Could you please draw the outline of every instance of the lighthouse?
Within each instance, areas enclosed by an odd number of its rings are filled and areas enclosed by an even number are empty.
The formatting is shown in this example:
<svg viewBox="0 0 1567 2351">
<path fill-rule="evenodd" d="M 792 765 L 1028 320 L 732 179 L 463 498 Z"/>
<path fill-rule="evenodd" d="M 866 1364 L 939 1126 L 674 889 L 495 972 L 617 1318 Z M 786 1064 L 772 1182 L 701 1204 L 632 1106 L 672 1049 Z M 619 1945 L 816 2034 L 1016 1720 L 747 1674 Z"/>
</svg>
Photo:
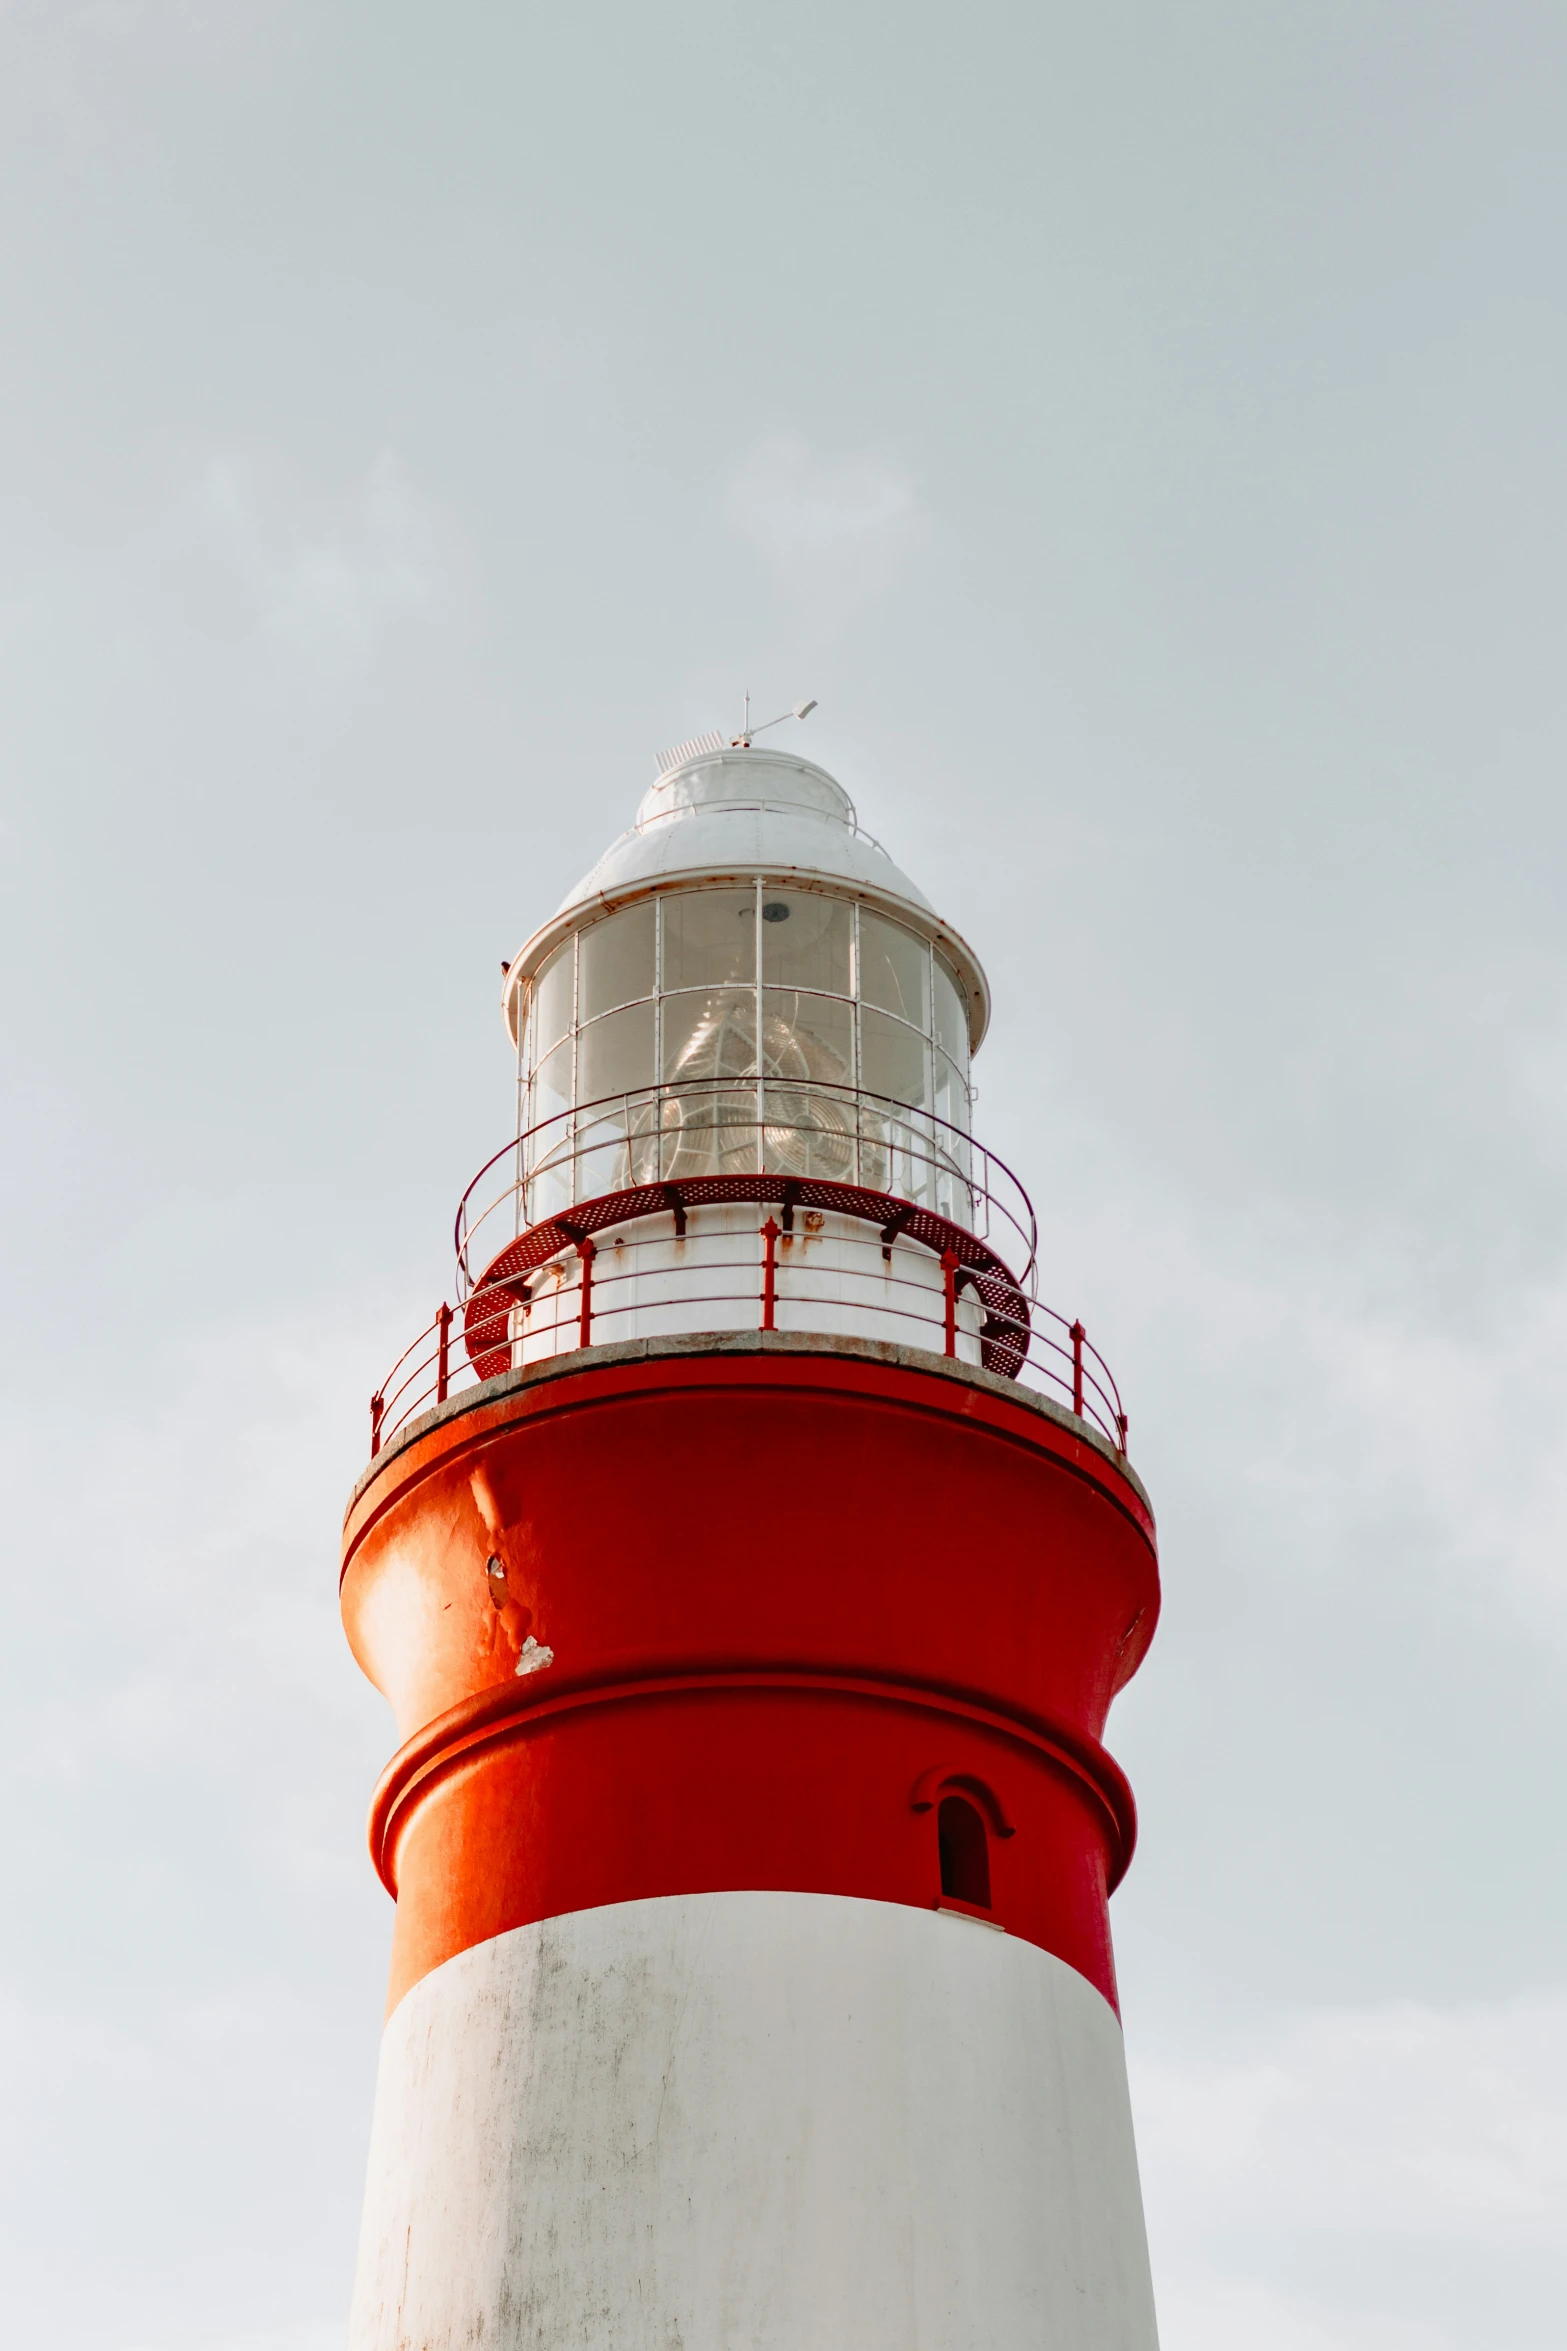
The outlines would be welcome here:
<svg viewBox="0 0 1567 2351">
<path fill-rule="evenodd" d="M 711 736 L 666 755 L 629 828 L 507 965 L 501 1001 L 518 1084 L 516 1126 L 460 1201 L 452 1292 L 371 1400 L 371 1453 L 344 1520 L 341 1612 L 356 1660 L 392 1706 L 400 1742 L 371 1801 L 371 1856 L 397 1906 L 349 2351 L 1155 2351 L 1156 2333 L 1107 1909 L 1136 1835 L 1132 1792 L 1102 1741 L 1110 1703 L 1147 1652 L 1159 1610 L 1155 1531 L 1115 1384 L 1074 1310 L 1051 1295 L 1025 1187 L 973 1131 L 971 1071 L 991 1010 L 977 954 L 859 823 L 851 798 L 823 768 L 785 750 Z"/>
</svg>

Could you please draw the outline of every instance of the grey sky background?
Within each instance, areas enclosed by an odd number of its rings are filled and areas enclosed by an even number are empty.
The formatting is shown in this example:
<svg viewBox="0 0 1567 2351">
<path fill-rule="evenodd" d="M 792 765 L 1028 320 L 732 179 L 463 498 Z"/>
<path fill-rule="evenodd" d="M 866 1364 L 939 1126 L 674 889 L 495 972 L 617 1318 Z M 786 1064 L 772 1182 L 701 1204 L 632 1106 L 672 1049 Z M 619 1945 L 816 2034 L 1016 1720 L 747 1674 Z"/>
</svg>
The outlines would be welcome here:
<svg viewBox="0 0 1567 2351">
<path fill-rule="evenodd" d="M 627 820 L 665 742 L 815 693 L 802 741 L 982 954 L 997 997 L 975 1121 L 1040 1207 L 1045 1297 L 1082 1317 L 1117 1371 L 1162 1526 L 1166 1619 L 1110 1733 L 1141 1800 L 1144 1844 L 1114 1914 L 1165 2351 L 1541 2351 L 1560 2342 L 1567 2109 L 1562 1687 L 1567 1666 L 1567 943 L 1563 943 L 1567 20 L 1544 5 L 580 7 L 574 11 L 336 0 L 9 0 L 0 10 L 0 765 L 3 784 L 5 1654 L 0 2333 L 66 2351 L 339 2351 L 347 2303 L 390 1927 L 361 1828 L 392 1729 L 336 1629 L 335 1541 L 378 1374 L 448 1289 L 451 1209 L 512 1114 L 497 968 Z"/>
</svg>

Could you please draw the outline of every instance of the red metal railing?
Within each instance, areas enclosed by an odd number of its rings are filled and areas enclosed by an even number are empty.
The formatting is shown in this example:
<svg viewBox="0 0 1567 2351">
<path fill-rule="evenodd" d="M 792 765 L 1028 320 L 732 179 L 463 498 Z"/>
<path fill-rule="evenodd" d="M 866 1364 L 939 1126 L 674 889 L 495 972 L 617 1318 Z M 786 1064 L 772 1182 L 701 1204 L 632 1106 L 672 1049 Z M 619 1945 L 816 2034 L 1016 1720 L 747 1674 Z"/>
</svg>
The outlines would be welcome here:
<svg viewBox="0 0 1567 2351">
<path fill-rule="evenodd" d="M 1113 1377 L 1083 1328 L 1028 1295 L 993 1250 L 935 1212 L 884 1193 L 763 1174 L 642 1185 L 584 1203 L 525 1232 L 464 1281 L 463 1349 L 450 1345 L 454 1311 L 447 1303 L 393 1366 L 371 1401 L 371 1454 L 422 1412 L 500 1372 L 577 1348 L 609 1344 L 642 1328 L 794 1330 L 891 1338 L 959 1360 L 975 1360 L 1055 1397 L 1125 1453 L 1128 1422 Z M 829 1249 L 812 1255 L 812 1234 L 794 1227 L 797 1207 L 811 1217 L 813 1197 L 833 1212 Z M 781 1199 L 783 1215 L 752 1224 L 733 1213 L 751 1199 Z M 695 1244 L 674 1263 L 673 1239 Z M 716 1310 L 693 1322 L 693 1309 Z"/>
<path fill-rule="evenodd" d="M 1129 1424 L 1112 1374 L 1079 1320 L 1071 1321 L 1034 1300 L 1020 1364 L 1012 1375 L 1021 1385 L 1054 1395 L 1124 1454 Z M 445 1305 L 398 1359 L 371 1400 L 371 1455 L 421 1412 L 479 1384 L 482 1375 L 470 1359 L 451 1360 L 444 1345 L 453 1311 Z M 631 1268 L 562 1286 L 553 1299 L 541 1299 L 527 1316 L 526 1340 L 517 1341 L 517 1361 L 539 1362 L 570 1348 L 609 1344 L 626 1335 L 624 1318 L 646 1311 L 639 1302 L 617 1300 L 617 1288 L 638 1278 Z M 770 1216 L 758 1230 L 752 1253 L 704 1259 L 687 1286 L 661 1292 L 661 1307 L 711 1306 L 732 1311 L 744 1301 L 738 1286 L 713 1287 L 725 1274 L 751 1277 L 756 1329 L 778 1330 L 780 1307 L 805 1316 L 786 1327 L 811 1330 L 810 1296 L 790 1298 L 792 1265 L 778 1256 L 779 1228 Z M 879 1325 L 895 1319 L 904 1343 L 957 1359 L 978 1334 L 962 1329 L 959 1318 L 964 1268 L 944 1260 L 939 1291 L 866 1266 L 876 1294 L 865 1310 Z M 715 1317 L 705 1326 L 716 1330 L 745 1326 Z M 632 1239 L 615 1251 L 617 1258 L 637 1251 Z M 596 1251 L 580 1261 L 591 1268 L 605 1252 Z M 879 1256 L 874 1240 L 863 1246 Z"/>
<path fill-rule="evenodd" d="M 539 1122 L 498 1150 L 471 1181 L 458 1206 L 454 1236 L 459 1303 L 465 1299 L 506 1243 L 583 1203 L 622 1191 L 765 1174 L 890 1194 L 907 1204 L 910 1217 L 924 1210 L 944 1217 L 996 1250 L 1024 1291 L 1032 1291 L 1037 1234 L 1032 1202 L 1009 1167 L 962 1128 L 931 1111 L 844 1084 L 754 1077 L 670 1081 L 573 1106 Z"/>
</svg>

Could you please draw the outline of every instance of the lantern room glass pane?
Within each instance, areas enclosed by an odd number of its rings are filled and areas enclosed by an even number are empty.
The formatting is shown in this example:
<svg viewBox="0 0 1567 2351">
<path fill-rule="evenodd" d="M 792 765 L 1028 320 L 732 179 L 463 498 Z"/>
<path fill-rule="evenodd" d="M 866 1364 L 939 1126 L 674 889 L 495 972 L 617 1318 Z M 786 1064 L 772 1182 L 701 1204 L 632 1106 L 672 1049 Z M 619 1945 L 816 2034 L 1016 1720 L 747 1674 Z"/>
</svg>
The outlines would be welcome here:
<svg viewBox="0 0 1567 2351">
<path fill-rule="evenodd" d="M 901 926 L 864 910 L 860 919 L 860 1000 L 897 1014 L 923 1032 L 928 1029 L 930 953 L 926 943 Z"/>
<path fill-rule="evenodd" d="M 846 1000 L 768 987 L 762 997 L 764 1072 L 767 1078 L 851 1088 L 854 1083 L 854 1054 L 853 1007 Z"/>
<path fill-rule="evenodd" d="M 526 1119 L 532 1132 L 527 1150 L 526 1216 L 531 1224 L 560 1211 L 573 1199 L 573 1122 L 569 1115 L 572 1099 L 573 1041 L 569 1038 L 541 1061 L 528 1088 Z"/>
<path fill-rule="evenodd" d="M 934 987 L 935 1041 L 958 1066 L 966 1068 L 968 1059 L 968 1035 L 965 1000 L 954 978 L 938 954 L 935 960 Z"/>
<path fill-rule="evenodd" d="M 531 1060 L 536 1065 L 571 1029 L 574 1016 L 574 997 L 575 939 L 569 939 L 546 963 L 533 984 L 530 1020 L 532 1041 Z"/>
<path fill-rule="evenodd" d="M 626 909 L 590 926 L 581 933 L 578 981 L 578 1022 L 585 1023 L 610 1010 L 651 996 L 654 990 L 656 909 L 652 902 Z"/>
<path fill-rule="evenodd" d="M 579 1030 L 577 1101 L 586 1103 L 651 1085 L 654 1079 L 654 1007 L 650 1001 L 607 1014 Z"/>
<path fill-rule="evenodd" d="M 567 1039 L 539 1063 L 529 1090 L 529 1125 L 535 1126 L 569 1109 L 573 1101 L 573 1042 Z"/>
<path fill-rule="evenodd" d="M 968 1227 L 974 1221 L 974 1202 L 969 1180 L 972 1172 L 970 1148 L 966 1139 L 970 1120 L 967 1087 L 958 1068 L 939 1050 L 933 1054 L 934 1108 L 937 1122 L 932 1125 L 931 1175 L 934 1188 L 932 1201 L 938 1212 Z"/>
<path fill-rule="evenodd" d="M 926 1195 L 939 1214 L 960 1225 L 973 1229 L 976 1217 L 976 1205 L 972 1182 L 971 1156 L 966 1145 L 949 1148 L 939 1141 L 932 1149 L 929 1187 Z M 946 1145 L 951 1146 L 953 1139 L 947 1136 Z"/>
<path fill-rule="evenodd" d="M 578 1111 L 576 1121 L 576 1198 L 581 1200 L 653 1180 L 657 1173 L 657 1100 L 651 1090 L 654 1060 L 654 1006 L 645 1002 L 606 1015 L 578 1031 Z"/>
<path fill-rule="evenodd" d="M 769 988 L 763 992 L 764 1102 L 764 1165 L 771 1171 L 835 1182 L 855 1182 L 857 1125 L 853 1083 L 854 1049 L 854 1006 L 841 998 Z"/>
<path fill-rule="evenodd" d="M 756 999 L 754 989 L 728 988 L 665 997 L 662 1004 L 662 1074 L 668 1089 L 661 1103 L 660 1175 L 665 1179 L 754 1172 L 759 1164 L 755 1070 Z M 737 1088 L 725 1081 L 744 1080 Z"/>
<path fill-rule="evenodd" d="M 660 1180 L 756 1173 L 758 1168 L 758 1127 L 755 1082 L 735 1087 L 700 1086 L 673 1088 L 659 1102 L 658 1169 Z"/>
<path fill-rule="evenodd" d="M 851 992 L 853 909 L 848 902 L 812 893 L 765 887 L 762 896 L 763 982 L 848 997 Z"/>
<path fill-rule="evenodd" d="M 662 922 L 662 990 L 666 991 L 755 980 L 755 891 L 715 890 L 665 893 L 660 902 Z"/>
<path fill-rule="evenodd" d="M 934 1107 L 937 1117 L 952 1127 L 967 1131 L 969 1124 L 968 1089 L 963 1071 L 944 1054 L 938 1051 L 933 1055 Z"/>
<path fill-rule="evenodd" d="M 920 1109 L 928 1106 L 927 1047 L 925 1039 L 903 1023 L 867 1007 L 861 1010 L 861 1085 L 868 1091 Z"/>
<path fill-rule="evenodd" d="M 755 990 L 730 988 L 664 998 L 662 1006 L 662 1078 L 667 1082 L 711 1083 L 738 1076 L 755 1076 Z"/>
</svg>

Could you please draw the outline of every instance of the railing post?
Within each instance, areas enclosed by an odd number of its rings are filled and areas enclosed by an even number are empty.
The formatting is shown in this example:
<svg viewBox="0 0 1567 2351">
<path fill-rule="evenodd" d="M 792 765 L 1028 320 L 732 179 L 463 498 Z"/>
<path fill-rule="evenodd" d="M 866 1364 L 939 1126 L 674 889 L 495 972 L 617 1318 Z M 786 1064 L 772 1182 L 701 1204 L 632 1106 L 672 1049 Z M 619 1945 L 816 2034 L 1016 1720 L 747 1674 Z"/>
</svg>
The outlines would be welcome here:
<svg viewBox="0 0 1567 2351">
<path fill-rule="evenodd" d="M 764 1252 L 761 1329 L 772 1332 L 775 1328 L 776 1284 L 776 1246 L 780 1229 L 775 1219 L 770 1215 L 760 1230 L 764 1243 Z"/>
<path fill-rule="evenodd" d="M 452 1311 L 448 1303 L 443 1302 L 436 1318 L 437 1342 L 437 1380 L 436 1397 L 437 1403 L 443 1403 L 448 1399 L 450 1354 L 449 1339 Z"/>
<path fill-rule="evenodd" d="M 948 1358 L 955 1358 L 957 1351 L 957 1300 L 956 1277 L 961 1261 L 955 1252 L 950 1250 L 943 1252 L 941 1260 L 944 1282 L 944 1303 L 945 1353 Z"/>
<path fill-rule="evenodd" d="M 585 1236 L 576 1244 L 581 1266 L 579 1335 L 579 1345 L 585 1349 L 591 1345 L 592 1299 L 592 1270 L 596 1249 L 592 1238 Z"/>
<path fill-rule="evenodd" d="M 384 1398 L 378 1391 L 372 1396 L 370 1405 L 371 1419 L 371 1432 L 370 1451 L 372 1459 L 379 1453 L 381 1438 L 381 1430 L 384 1413 Z"/>
<path fill-rule="evenodd" d="M 1078 1321 L 1074 1321 L 1070 1329 L 1073 1353 L 1073 1413 L 1082 1418 L 1084 1402 L 1083 1369 L 1083 1344 L 1086 1334 L 1084 1326 Z"/>
</svg>

